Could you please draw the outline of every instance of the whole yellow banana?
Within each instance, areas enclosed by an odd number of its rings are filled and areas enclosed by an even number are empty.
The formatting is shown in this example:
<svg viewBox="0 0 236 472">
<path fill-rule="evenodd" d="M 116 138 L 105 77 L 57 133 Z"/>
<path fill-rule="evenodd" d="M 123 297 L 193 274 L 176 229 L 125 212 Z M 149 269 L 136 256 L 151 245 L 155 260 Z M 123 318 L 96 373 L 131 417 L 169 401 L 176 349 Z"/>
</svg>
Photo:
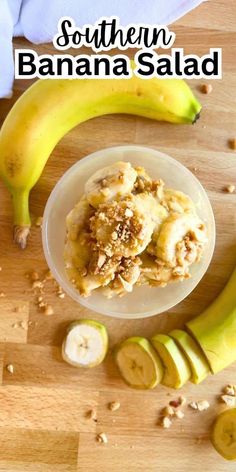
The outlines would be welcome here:
<svg viewBox="0 0 236 472">
<path fill-rule="evenodd" d="M 122 113 L 138 115 L 157 120 L 167 121 L 175 123 L 194 123 L 198 117 L 201 107 L 184 80 L 172 79 L 152 79 L 144 80 L 134 76 L 129 79 L 109 79 L 39 80 L 31 86 L 20 98 L 13 107 L 7 117 L 0 132 L 0 173 L 13 196 L 14 218 L 14 239 L 20 247 L 25 248 L 30 228 L 30 218 L 28 204 L 29 192 L 40 177 L 47 160 L 55 146 L 65 133 L 80 123 L 97 116 L 115 113 Z"/>
</svg>

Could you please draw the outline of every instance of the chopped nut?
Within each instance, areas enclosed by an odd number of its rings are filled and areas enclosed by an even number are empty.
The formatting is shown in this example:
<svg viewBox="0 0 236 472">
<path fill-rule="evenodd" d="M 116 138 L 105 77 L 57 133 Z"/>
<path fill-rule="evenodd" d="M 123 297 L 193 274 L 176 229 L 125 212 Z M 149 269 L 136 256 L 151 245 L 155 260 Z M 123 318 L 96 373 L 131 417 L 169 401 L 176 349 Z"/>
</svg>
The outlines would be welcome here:
<svg viewBox="0 0 236 472">
<path fill-rule="evenodd" d="M 116 231 L 113 231 L 111 235 L 112 240 L 117 240 L 118 239 L 118 235 Z"/>
<path fill-rule="evenodd" d="M 196 402 L 190 402 L 188 406 L 193 409 L 196 410 L 198 410 L 198 406 Z"/>
<path fill-rule="evenodd" d="M 37 298 L 37 302 L 40 303 L 43 301 L 43 298 L 44 297 L 40 296 Z"/>
<path fill-rule="evenodd" d="M 30 275 L 32 281 L 36 281 L 39 280 L 39 275 L 36 271 L 32 271 Z"/>
<path fill-rule="evenodd" d="M 44 314 L 47 316 L 53 315 L 54 313 L 54 311 L 51 305 L 45 305 L 44 310 Z"/>
<path fill-rule="evenodd" d="M 50 270 L 48 270 L 45 275 L 45 279 L 48 280 L 52 280 L 53 278 L 53 276 Z"/>
<path fill-rule="evenodd" d="M 184 413 L 180 410 L 176 410 L 174 413 L 174 414 L 178 419 L 182 419 L 184 417 Z"/>
<path fill-rule="evenodd" d="M 189 403 L 189 407 L 191 407 L 191 408 L 199 411 L 203 411 L 208 409 L 210 405 L 208 401 L 206 400 L 200 400 L 202 401 L 194 402 Z"/>
<path fill-rule="evenodd" d="M 108 444 L 108 439 L 105 433 L 101 433 L 97 435 L 97 438 L 98 442 L 106 444 L 107 442 Z"/>
<path fill-rule="evenodd" d="M 64 299 L 65 297 L 65 293 L 64 292 L 60 292 L 59 291 L 58 296 L 60 299 Z"/>
<path fill-rule="evenodd" d="M 97 421 L 97 414 L 95 409 L 92 409 L 88 411 L 86 415 L 86 417 L 95 421 Z"/>
<path fill-rule="evenodd" d="M 200 90 L 201 88 L 201 92 L 205 94 L 208 94 L 212 92 L 213 88 L 211 84 L 202 84 Z"/>
<path fill-rule="evenodd" d="M 227 385 L 224 389 L 224 393 L 227 395 L 233 396 L 233 398 L 236 394 L 235 389 L 233 385 Z"/>
<path fill-rule="evenodd" d="M 129 218 L 131 218 L 133 215 L 133 211 L 131 209 L 127 208 L 125 211 L 125 216 Z"/>
<path fill-rule="evenodd" d="M 18 328 L 19 327 L 19 323 L 14 323 L 12 326 L 12 328 Z"/>
<path fill-rule="evenodd" d="M 187 400 L 186 399 L 185 397 L 181 395 L 179 398 L 179 401 L 181 406 L 185 405 Z"/>
<path fill-rule="evenodd" d="M 47 304 L 44 302 L 40 302 L 38 305 L 40 309 L 45 308 Z"/>
<path fill-rule="evenodd" d="M 41 281 L 37 280 L 33 282 L 32 287 L 33 289 L 38 288 L 40 289 L 43 288 L 43 283 Z"/>
<path fill-rule="evenodd" d="M 0 292 L 0 298 L 2 298 L 6 297 L 6 294 L 4 292 Z"/>
<path fill-rule="evenodd" d="M 168 406 L 166 407 L 162 410 L 163 417 L 164 416 L 173 416 L 175 413 L 175 411 L 173 407 L 172 406 Z"/>
<path fill-rule="evenodd" d="M 28 328 L 28 323 L 25 321 L 21 321 L 20 323 L 20 327 L 25 330 L 29 329 Z"/>
<path fill-rule="evenodd" d="M 8 364 L 6 367 L 7 371 L 12 374 L 14 373 L 14 366 L 12 364 Z"/>
<path fill-rule="evenodd" d="M 180 400 L 171 400 L 169 403 L 169 405 L 175 408 L 179 408 L 177 407 L 180 406 Z"/>
<path fill-rule="evenodd" d="M 165 416 L 164 418 L 163 416 L 162 423 L 163 428 L 167 429 L 170 428 L 171 424 L 172 426 L 172 422 L 168 416 Z"/>
<path fill-rule="evenodd" d="M 236 406 L 236 398 L 230 395 L 223 395 L 222 394 L 221 399 L 227 406 L 231 407 Z"/>
<path fill-rule="evenodd" d="M 231 185 L 228 185 L 224 188 L 225 192 L 230 193 L 230 194 L 234 192 L 235 190 L 235 185 L 229 184 Z"/>
<path fill-rule="evenodd" d="M 112 401 L 114 402 L 110 402 L 108 405 L 108 408 L 112 411 L 117 411 L 120 407 L 120 402 L 116 401 Z"/>
<path fill-rule="evenodd" d="M 232 138 L 234 139 L 230 139 L 229 142 L 229 146 L 232 150 L 236 150 L 236 138 Z"/>
<path fill-rule="evenodd" d="M 37 227 L 41 227 L 42 226 L 43 218 L 44 217 L 40 216 L 36 218 L 35 222 L 35 226 Z"/>
</svg>

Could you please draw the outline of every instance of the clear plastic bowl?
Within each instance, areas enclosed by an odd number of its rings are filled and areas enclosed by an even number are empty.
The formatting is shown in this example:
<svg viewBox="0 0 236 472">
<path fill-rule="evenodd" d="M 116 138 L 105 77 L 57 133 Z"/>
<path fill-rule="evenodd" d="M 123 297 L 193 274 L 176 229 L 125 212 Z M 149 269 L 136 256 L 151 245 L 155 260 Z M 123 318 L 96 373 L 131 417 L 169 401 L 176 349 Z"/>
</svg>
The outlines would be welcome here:
<svg viewBox="0 0 236 472">
<path fill-rule="evenodd" d="M 212 208 L 207 195 L 197 178 L 186 168 L 176 160 L 154 149 L 133 145 L 108 148 L 98 151 L 79 161 L 68 170 L 57 183 L 47 202 L 43 219 L 43 228 L 42 232 L 44 253 L 49 267 L 53 275 L 64 291 L 76 301 L 87 308 L 105 315 L 122 318 L 143 318 L 158 314 L 169 309 L 184 299 L 197 285 L 207 270 L 213 254 L 215 243 L 215 223 Z M 82 195 L 86 180 L 97 170 L 120 160 L 127 161 L 136 166 L 143 166 L 154 179 L 162 178 L 168 187 L 183 191 L 191 197 L 195 204 L 199 215 L 205 223 L 207 227 L 209 239 L 200 262 L 192 265 L 191 272 L 192 277 L 182 282 L 170 283 L 164 288 L 147 286 L 135 287 L 132 293 L 127 294 L 123 297 L 115 297 L 111 299 L 107 299 L 97 290 L 89 298 L 83 298 L 67 278 L 63 257 L 66 228 L 65 222 L 66 216 Z"/>
</svg>

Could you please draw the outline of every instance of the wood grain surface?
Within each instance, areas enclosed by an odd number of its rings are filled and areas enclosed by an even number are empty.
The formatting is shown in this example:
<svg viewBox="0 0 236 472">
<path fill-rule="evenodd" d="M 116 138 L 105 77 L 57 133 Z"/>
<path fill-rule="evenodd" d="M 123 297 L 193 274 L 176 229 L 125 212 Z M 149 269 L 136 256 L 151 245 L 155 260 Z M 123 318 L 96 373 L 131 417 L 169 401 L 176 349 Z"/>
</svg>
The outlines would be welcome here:
<svg viewBox="0 0 236 472">
<path fill-rule="evenodd" d="M 222 387 L 229 383 L 236 383 L 235 364 L 215 376 L 211 376 L 198 386 L 188 383 L 181 391 L 188 401 L 206 399 L 210 402 L 210 409 L 200 413 L 184 406 L 185 418 L 176 421 L 168 431 L 157 425 L 161 408 L 180 394 L 161 386 L 150 392 L 133 391 L 124 385 L 118 374 L 110 355 L 103 365 L 93 370 L 77 370 L 62 361 L 60 351 L 66 325 L 76 318 L 88 316 L 104 322 L 108 328 L 111 346 L 121 339 L 131 335 L 149 336 L 157 332 L 165 333 L 174 328 L 182 327 L 185 321 L 198 314 L 213 300 L 223 287 L 236 262 L 236 195 L 223 192 L 224 185 L 236 184 L 236 153 L 229 149 L 228 140 L 236 136 L 235 88 L 236 84 L 236 40 L 235 27 L 236 9 L 234 0 L 213 0 L 204 3 L 171 27 L 177 34 L 176 46 L 184 46 L 187 53 L 204 54 L 211 47 L 223 47 L 223 81 L 212 81 L 213 91 L 208 95 L 200 94 L 198 81 L 191 81 L 190 85 L 203 104 L 201 120 L 194 126 L 176 126 L 128 116 L 106 116 L 84 123 L 64 137 L 52 154 L 42 176 L 31 194 L 30 204 L 33 217 L 41 216 L 49 194 L 58 180 L 73 163 L 90 153 L 105 147 L 123 144 L 143 144 L 163 151 L 177 159 L 194 172 L 206 189 L 213 207 L 217 229 L 216 249 L 209 270 L 198 286 L 186 300 L 168 312 L 145 320 L 123 320 L 106 317 L 88 311 L 67 298 L 58 299 L 53 281 L 46 282 L 44 298 L 53 306 L 54 315 L 46 317 L 38 309 L 30 282 L 24 274 L 36 269 L 42 279 L 47 269 L 42 250 L 40 227 L 33 227 L 28 248 L 22 253 L 12 243 L 11 199 L 4 185 L 0 181 L 0 219 L 1 227 L 0 250 L 0 290 L 3 294 L 0 301 L 0 471 L 41 472 L 126 472 L 130 471 L 193 472 L 234 472 L 236 464 L 225 461 L 213 450 L 209 440 L 209 431 L 216 414 L 223 408 L 218 399 Z M 0 100 L 0 125 L 15 101 L 29 85 L 30 81 L 16 81 L 12 100 Z M 116 412 L 111 412 L 106 405 L 113 400 L 120 401 L 122 407 Z M 96 442 L 96 433 L 107 433 L 108 445 Z M 86 412 L 92 408 L 97 410 L 98 422 L 86 418 Z M 39 52 L 54 52 L 50 45 L 34 47 Z M 28 47 L 27 41 L 20 39 L 15 41 L 15 47 Z M 6 367 L 13 364 L 14 372 L 10 373 Z"/>
</svg>

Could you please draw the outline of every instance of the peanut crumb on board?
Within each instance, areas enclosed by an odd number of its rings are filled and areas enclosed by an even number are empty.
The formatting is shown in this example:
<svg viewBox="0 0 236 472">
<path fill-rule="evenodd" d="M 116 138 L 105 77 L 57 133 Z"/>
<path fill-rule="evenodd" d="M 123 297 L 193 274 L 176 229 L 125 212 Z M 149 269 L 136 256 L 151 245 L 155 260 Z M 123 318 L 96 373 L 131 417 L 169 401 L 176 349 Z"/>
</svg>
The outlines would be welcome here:
<svg viewBox="0 0 236 472">
<path fill-rule="evenodd" d="M 109 410 L 113 411 L 117 411 L 120 407 L 120 402 L 116 401 L 112 401 L 114 402 L 110 402 L 108 405 Z"/>
<path fill-rule="evenodd" d="M 230 193 L 230 194 L 234 193 L 235 189 L 235 185 L 231 184 L 230 184 L 226 186 L 225 185 L 224 190 L 226 193 Z"/>
<path fill-rule="evenodd" d="M 39 275 L 36 271 L 32 271 L 30 275 L 30 277 L 33 282 L 39 280 Z"/>
<path fill-rule="evenodd" d="M 235 396 L 227 395 L 223 395 L 222 394 L 221 399 L 227 406 L 232 407 L 236 406 L 236 398 Z"/>
<path fill-rule="evenodd" d="M 54 314 L 54 311 L 51 305 L 46 304 L 41 308 L 43 308 L 43 312 L 45 316 L 50 316 Z"/>
<path fill-rule="evenodd" d="M 163 417 L 162 421 L 161 425 L 162 423 L 163 428 L 167 429 L 170 428 L 170 425 L 171 427 L 172 423 L 171 419 L 167 416 L 166 416 L 164 417 Z"/>
<path fill-rule="evenodd" d="M 171 406 L 169 405 L 165 407 L 164 408 L 162 411 L 162 415 L 165 416 L 174 416 L 175 412 L 174 408 Z"/>
<path fill-rule="evenodd" d="M 202 401 L 192 402 L 189 403 L 189 407 L 195 410 L 202 411 L 207 410 L 210 406 L 209 402 L 206 400 L 200 400 Z"/>
<path fill-rule="evenodd" d="M 224 394 L 229 395 L 235 397 L 236 395 L 236 385 L 232 385 L 230 384 L 226 386 L 225 386 L 223 390 Z"/>
<path fill-rule="evenodd" d="M 6 369 L 9 373 L 13 374 L 14 372 L 14 366 L 12 364 L 8 364 L 6 367 Z"/>
<path fill-rule="evenodd" d="M 97 421 L 97 413 L 95 409 L 93 409 L 89 410 L 86 414 L 86 417 L 89 419 L 91 419 L 95 421 Z"/>
<path fill-rule="evenodd" d="M 35 221 L 35 226 L 37 227 L 41 227 L 42 226 L 43 218 L 42 216 L 38 216 Z"/>
<path fill-rule="evenodd" d="M 6 297 L 6 294 L 4 292 L 0 292 L 0 298 L 2 298 Z"/>
<path fill-rule="evenodd" d="M 202 84 L 200 87 L 201 92 L 204 94 L 210 94 L 212 92 L 213 88 L 211 84 Z"/>
<path fill-rule="evenodd" d="M 105 433 L 101 433 L 97 435 L 97 441 L 101 443 L 106 444 L 108 443 L 108 439 L 106 434 Z"/>
<path fill-rule="evenodd" d="M 174 412 L 174 416 L 178 418 L 179 419 L 183 419 L 184 418 L 184 414 L 182 410 L 177 410 Z"/>
<path fill-rule="evenodd" d="M 236 138 L 231 138 L 233 139 L 229 139 L 228 143 L 230 148 L 231 149 L 235 151 L 236 149 Z"/>
</svg>

